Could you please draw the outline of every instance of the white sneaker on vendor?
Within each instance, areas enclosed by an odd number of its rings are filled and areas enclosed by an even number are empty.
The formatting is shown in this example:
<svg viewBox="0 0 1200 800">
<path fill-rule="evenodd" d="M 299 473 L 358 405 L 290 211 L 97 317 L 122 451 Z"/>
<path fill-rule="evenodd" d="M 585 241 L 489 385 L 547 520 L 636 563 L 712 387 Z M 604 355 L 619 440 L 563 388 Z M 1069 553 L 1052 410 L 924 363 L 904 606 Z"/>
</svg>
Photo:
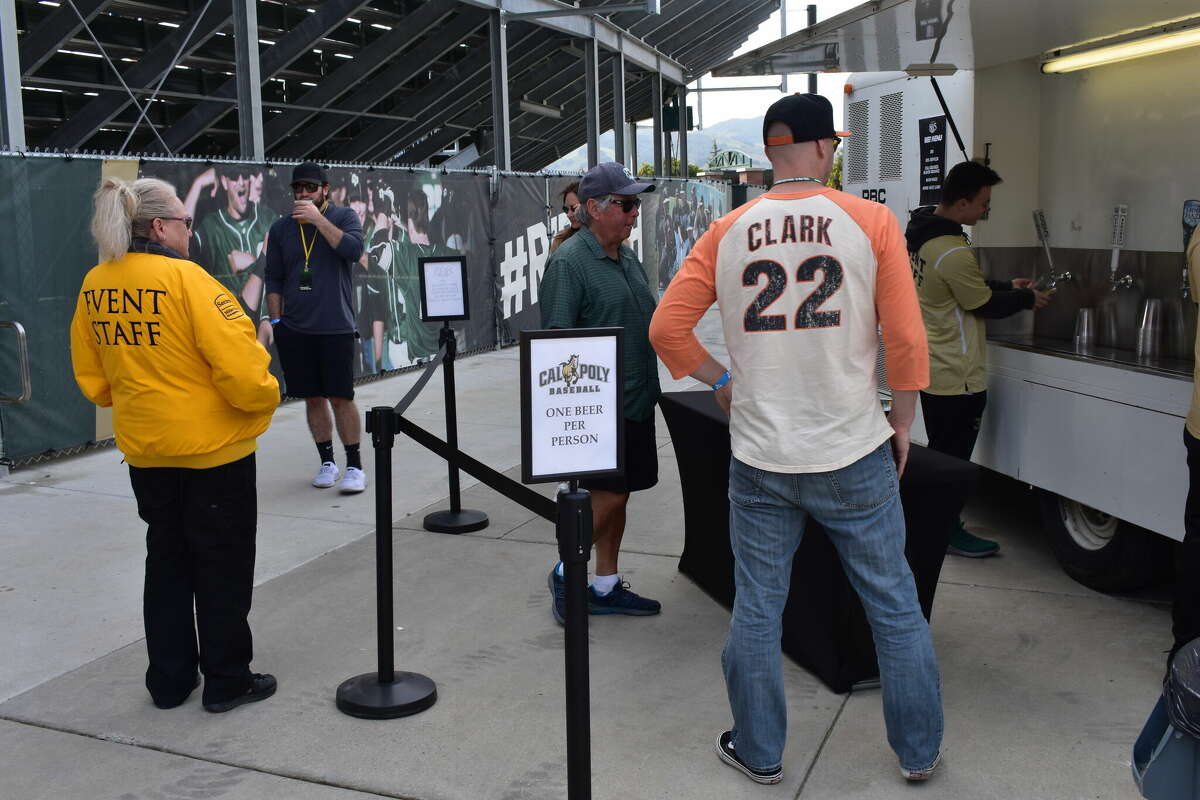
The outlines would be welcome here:
<svg viewBox="0 0 1200 800">
<path fill-rule="evenodd" d="M 348 467 L 344 477 L 339 487 L 339 491 L 343 494 L 351 494 L 363 492 L 367 486 L 367 477 L 364 471 L 358 468 L 352 467 Z"/>
<path fill-rule="evenodd" d="M 339 469 L 335 463 L 331 462 L 323 462 L 318 472 L 312 481 L 312 486 L 319 488 L 329 488 L 335 485 L 340 474 Z"/>
</svg>

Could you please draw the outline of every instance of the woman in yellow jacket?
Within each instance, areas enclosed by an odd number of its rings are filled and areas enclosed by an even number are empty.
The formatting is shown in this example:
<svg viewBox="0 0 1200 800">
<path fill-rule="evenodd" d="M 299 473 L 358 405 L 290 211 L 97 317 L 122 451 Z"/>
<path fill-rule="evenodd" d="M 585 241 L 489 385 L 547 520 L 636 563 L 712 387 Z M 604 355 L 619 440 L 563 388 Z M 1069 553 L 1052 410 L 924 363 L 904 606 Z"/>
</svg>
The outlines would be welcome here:
<svg viewBox="0 0 1200 800">
<path fill-rule="evenodd" d="M 182 704 L 204 676 L 203 705 L 207 711 L 221 712 L 274 694 L 275 677 L 251 672 L 252 642 L 247 618 L 251 604 L 257 516 L 255 455 L 256 437 L 266 430 L 279 400 L 278 384 L 268 371 L 269 355 L 255 339 L 254 325 L 227 291 L 199 265 L 186 260 L 192 222 L 171 185 L 153 178 L 127 182 L 108 177 L 96 192 L 92 230 L 102 260 L 84 278 L 71 330 L 73 368 L 82 393 L 99 406 L 112 407 L 116 444 L 127 460 L 139 515 L 148 525 L 143 615 L 149 655 L 146 685 L 156 706 L 167 709 Z"/>
</svg>

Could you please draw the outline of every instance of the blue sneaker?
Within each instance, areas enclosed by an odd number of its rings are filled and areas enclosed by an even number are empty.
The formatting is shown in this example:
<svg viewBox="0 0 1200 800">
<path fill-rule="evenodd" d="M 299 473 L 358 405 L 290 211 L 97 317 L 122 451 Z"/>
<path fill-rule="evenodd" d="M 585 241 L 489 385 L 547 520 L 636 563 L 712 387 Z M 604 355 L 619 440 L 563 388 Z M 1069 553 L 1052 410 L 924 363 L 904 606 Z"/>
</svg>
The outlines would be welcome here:
<svg viewBox="0 0 1200 800">
<path fill-rule="evenodd" d="M 552 599 L 551 610 L 554 618 L 560 625 L 565 623 L 565 579 L 557 574 L 557 564 L 550 572 L 548 579 L 548 585 Z"/>
<path fill-rule="evenodd" d="M 658 601 L 643 597 L 629 590 L 630 583 L 621 580 L 608 595 L 598 595 L 593 586 L 588 586 L 588 605 L 590 614 L 621 614 L 639 616 L 646 616 L 658 614 L 661 610 L 661 605 Z"/>
</svg>

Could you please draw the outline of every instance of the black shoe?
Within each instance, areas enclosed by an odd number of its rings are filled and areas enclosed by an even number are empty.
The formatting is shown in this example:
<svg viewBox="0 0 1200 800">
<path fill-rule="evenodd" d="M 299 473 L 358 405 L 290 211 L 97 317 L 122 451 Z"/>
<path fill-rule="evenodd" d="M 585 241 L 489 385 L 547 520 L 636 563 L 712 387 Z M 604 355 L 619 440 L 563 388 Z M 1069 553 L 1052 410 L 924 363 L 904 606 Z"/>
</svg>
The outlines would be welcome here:
<svg viewBox="0 0 1200 800">
<path fill-rule="evenodd" d="M 211 703 L 205 703 L 203 707 L 206 711 L 214 713 L 221 713 L 229 711 L 243 704 L 265 700 L 275 693 L 277 686 L 276 678 L 269 674 L 256 674 L 251 674 L 251 682 L 249 687 L 244 693 L 226 701 Z"/>
<path fill-rule="evenodd" d="M 158 708 L 163 710 L 175 708 L 187 701 L 193 691 L 200 686 L 201 679 L 198 673 L 195 677 L 193 685 L 181 698 L 174 702 L 161 702 L 155 698 L 153 701 L 154 705 Z"/>
<path fill-rule="evenodd" d="M 599 595 L 593 586 L 588 586 L 588 602 L 589 614 L 597 615 L 612 614 L 643 616 L 655 615 L 661 612 L 661 604 L 655 600 L 643 597 L 631 591 L 629 582 L 619 581 L 607 595 Z"/>
<path fill-rule="evenodd" d="M 719 757 L 727 764 L 739 770 L 756 783 L 767 785 L 779 783 L 782 779 L 782 767 L 764 770 L 752 768 L 742 762 L 735 752 L 732 742 L 732 731 L 726 731 L 720 735 L 715 744 L 715 749 Z"/>
</svg>

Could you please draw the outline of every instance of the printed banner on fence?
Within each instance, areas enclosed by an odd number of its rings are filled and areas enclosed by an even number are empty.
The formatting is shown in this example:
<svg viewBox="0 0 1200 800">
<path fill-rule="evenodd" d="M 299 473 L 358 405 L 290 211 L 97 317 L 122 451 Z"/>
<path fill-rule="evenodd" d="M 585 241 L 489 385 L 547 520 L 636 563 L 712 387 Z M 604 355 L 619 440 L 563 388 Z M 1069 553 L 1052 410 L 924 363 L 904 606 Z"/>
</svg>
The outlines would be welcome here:
<svg viewBox="0 0 1200 800">
<path fill-rule="evenodd" d="M 35 395 L 27 405 L 0 407 L 0 457 L 21 459 L 51 450 L 72 448 L 109 434 L 99 428 L 95 409 L 79 392 L 71 372 L 68 332 L 82 276 L 95 264 L 96 252 L 85 225 L 103 164 L 116 165 L 123 176 L 161 177 L 174 185 L 195 225 L 188 256 L 214 275 L 258 327 L 259 336 L 274 356 L 273 334 L 266 317 L 264 261 L 271 224 L 292 209 L 291 166 L 179 160 L 109 161 L 87 158 L 23 157 L 0 155 L 0 175 L 12 189 L 6 196 L 15 245 L 0 253 L 0 310 L 3 318 L 21 321 L 28 333 Z M 439 323 L 422 321 L 419 264 L 422 257 L 466 258 L 470 319 L 453 322 L 461 351 L 515 343 L 520 331 L 541 328 L 538 293 L 555 237 L 571 229 L 562 194 L 577 177 L 444 172 L 378 167 L 328 167 L 332 203 L 354 209 L 365 230 L 365 255 L 352 268 L 353 313 L 360 344 L 354 364 L 357 378 L 430 360 L 437 352 Z M 653 179 L 659 190 L 646 196 L 628 244 L 641 261 L 651 286 L 664 288 L 709 222 L 729 210 L 729 187 L 694 181 Z M 0 338 L 0 369 L 16 374 L 12 336 Z M 84 220 L 63 233 L 59 219 Z M 282 379 L 276 358 L 271 370 Z"/>
</svg>

